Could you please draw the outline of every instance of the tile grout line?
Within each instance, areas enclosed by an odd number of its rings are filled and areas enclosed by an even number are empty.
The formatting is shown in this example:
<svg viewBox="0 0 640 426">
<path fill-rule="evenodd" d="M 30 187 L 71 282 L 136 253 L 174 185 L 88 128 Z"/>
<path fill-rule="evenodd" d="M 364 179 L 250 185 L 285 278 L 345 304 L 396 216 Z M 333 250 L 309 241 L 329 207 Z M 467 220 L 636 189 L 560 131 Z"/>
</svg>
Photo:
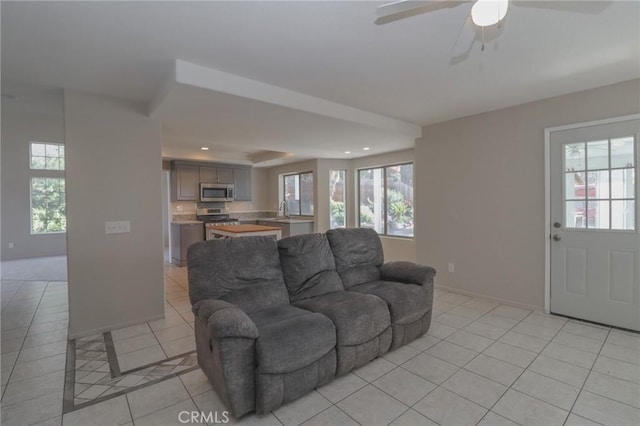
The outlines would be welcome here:
<svg viewBox="0 0 640 426">
<path fill-rule="evenodd" d="M 556 379 L 548 377 L 546 375 L 534 372 L 531 370 L 529 370 L 529 368 L 534 361 L 540 356 L 542 355 L 542 351 L 552 342 L 558 344 L 562 346 L 583 352 L 587 353 L 591 353 L 591 352 L 580 349 L 579 349 L 566 345 L 555 342 L 553 342 L 553 340 L 557 335 L 561 333 L 564 328 L 565 328 L 566 324 L 570 323 L 571 318 L 570 318 L 555 332 L 554 336 L 549 339 L 545 345 L 541 350 L 541 351 L 537 353 L 535 358 L 530 362 L 526 368 L 524 368 L 522 372 L 511 385 L 507 387 L 507 389 L 491 408 L 483 417 L 484 418 L 493 408 L 502 397 L 509 389 L 513 389 L 514 391 L 521 392 L 517 390 L 512 388 L 513 384 L 515 384 L 520 377 L 527 371 L 529 371 L 536 374 L 540 374 L 540 375 L 567 385 L 577 388 L 577 387 L 572 385 Z M 608 327 L 607 332 L 607 336 L 601 344 L 601 346 L 600 350 L 597 355 L 596 353 L 596 358 L 592 364 L 588 374 L 583 383 L 582 387 L 586 384 L 586 381 L 593 370 L 593 366 L 595 365 L 595 362 L 600 355 L 602 348 L 606 342 L 606 340 L 610 333 L 614 328 L 612 327 Z M 509 329 L 508 328 L 507 332 L 511 332 L 515 328 L 532 315 L 535 315 L 535 311 L 532 310 L 531 312 L 520 320 L 513 326 Z M 556 406 L 531 395 L 524 393 L 525 395 L 529 397 L 537 400 L 541 402 L 565 411 L 568 411 L 563 408 L 559 407 Z M 574 403 L 571 408 L 568 412 L 567 419 L 570 414 L 572 414 L 573 405 L 574 405 L 577 400 L 577 396 L 579 396 L 580 392 L 582 392 L 582 388 L 581 388 L 578 393 L 574 402 Z M 590 340 L 597 341 L 596 339 L 593 339 L 586 336 L 583 336 L 575 334 L 568 332 L 564 332 L 575 336 L 585 338 Z M 478 318 L 472 321 L 472 323 L 479 320 L 483 317 L 487 315 L 498 307 L 497 305 L 495 308 L 490 311 L 486 312 L 485 314 Z M 526 349 L 504 342 L 500 342 L 500 343 L 522 350 L 526 350 Z M 519 368 L 523 368 L 505 361 L 494 358 L 481 352 L 480 354 L 484 354 L 485 356 L 490 357 L 499 361 L 505 362 L 508 364 L 513 365 Z M 465 367 L 476 358 L 477 358 L 477 355 L 476 356 L 462 367 L 458 368 L 460 369 L 464 369 L 469 372 Z M 612 398 L 606 398 L 612 401 L 620 403 L 628 406 L 632 408 L 636 408 L 632 406 L 616 400 L 610 399 Z M 463 305 L 466 301 L 465 302 L 461 302 L 460 304 L 455 305 L 447 311 L 442 312 L 446 313 L 453 309 L 454 309 L 454 307 Z M 574 366 L 574 364 L 568 363 L 564 361 L 556 359 L 557 358 L 550 357 L 551 359 L 568 364 Z M 446 339 L 457 332 L 457 331 L 444 338 L 442 340 L 446 341 L 452 344 L 456 344 L 447 340 Z M 478 404 L 460 395 L 459 395 L 452 391 L 450 391 L 464 399 L 465 399 L 477 405 L 479 405 Z M 542 340 L 548 340 L 535 336 L 531 336 L 527 335 L 527 336 L 531 337 L 535 337 Z M 466 324 L 463 328 L 459 328 L 458 331 L 462 330 L 470 324 Z M 479 375 L 480 376 L 492 381 L 496 383 L 498 383 L 489 378 Z M 455 315 L 459 317 L 463 317 L 452 312 L 451 316 L 452 315 Z M 494 342 L 499 342 L 499 339 L 494 340 L 493 338 Z M 477 374 L 479 374 L 472 371 L 470 371 L 472 373 Z M 469 331 L 468 330 L 469 333 L 474 334 L 476 334 Z M 429 349 L 426 349 L 426 350 L 422 352 L 425 352 Z M 612 376 L 607 375 L 610 377 L 616 377 Z M 583 325 L 585 324 L 583 324 L 578 323 L 578 324 Z M 442 385 L 438 385 L 439 388 Z M 526 333 L 522 333 L 520 334 L 525 334 L 526 335 Z M 482 337 L 487 337 L 485 336 L 479 336 Z M 436 357 L 436 358 L 441 359 L 441 358 Z M 504 305 L 507 306 L 511 306 L 509 305 Z M 589 324 L 588 321 L 586 324 Z M 498 328 L 502 328 L 500 327 L 495 327 Z M 531 352 L 535 352 L 533 351 L 528 351 Z M 504 304 L 499 305 L 500 306 Z M 566 423 L 566 418 L 565 421 Z"/>
<path fill-rule="evenodd" d="M 62 414 L 72 411 L 74 406 L 75 392 L 75 358 L 76 340 L 69 340 L 67 345 L 66 364 L 64 381 L 65 379 L 63 394 L 63 403 Z"/>
<path fill-rule="evenodd" d="M 500 396 L 487 410 L 478 423 L 482 422 L 488 413 L 492 412 L 493 409 L 509 390 L 512 386 L 521 376 L 528 369 L 531 364 L 535 359 L 535 357 L 529 364 L 511 384 L 511 385 L 507 386 L 503 393 Z M 465 367 L 478 357 L 481 354 L 485 356 L 490 357 L 490 355 L 484 354 L 484 351 L 494 344 L 492 344 L 479 353 L 473 358 L 462 366 L 460 370 L 465 369 L 463 370 L 468 371 L 471 373 L 479 375 L 479 376 L 498 384 L 505 386 L 504 384 L 496 382 L 489 378 L 481 375 L 472 371 L 466 369 Z M 527 318 L 532 315 L 533 315 L 533 311 L 531 311 L 510 328 L 507 331 L 503 336 L 507 333 L 511 331 L 520 324 Z M 455 394 L 456 395 L 481 407 L 486 408 L 476 403 L 477 402 L 472 401 L 465 397 L 447 389 L 443 388 L 444 389 Z M 500 304 L 494 308 L 483 315 L 480 319 L 485 316 L 488 315 L 500 306 L 504 304 Z M 492 358 L 506 363 L 510 365 L 515 365 L 499 359 L 491 357 Z M 506 418 L 506 417 L 498 413 L 494 413 L 500 416 Z M 519 424 L 519 423 L 511 419 L 507 419 L 513 422 Z M 498 338 L 494 342 L 498 342 Z M 505 344 L 507 343 L 501 342 L 499 342 Z M 501 328 L 500 326 L 496 328 Z M 517 349 L 522 349 L 521 347 Z M 521 368 L 523 367 L 515 366 Z M 451 333 L 454 334 L 456 333 Z"/>
<path fill-rule="evenodd" d="M 488 410 L 483 416 L 478 423 L 482 422 L 488 413 L 494 412 L 493 411 L 493 409 L 509 390 L 512 389 L 513 384 L 517 382 L 522 375 L 527 371 L 530 366 L 537 357 L 536 355 L 536 358 L 532 359 L 529 363 L 525 369 L 524 367 L 521 373 L 520 373 L 516 379 L 512 381 L 512 383 L 508 386 L 506 386 L 506 388 L 502 394 L 500 396 L 492 405 Z M 532 315 L 533 315 L 533 311 L 532 311 L 524 317 L 508 330 L 509 333 L 511 331 L 520 324 L 527 318 Z M 494 413 L 508 419 L 509 420 L 514 422 L 515 423 L 519 424 L 518 422 L 499 413 Z M 511 365 L 516 365 L 503 361 L 504 362 Z M 469 363 L 465 364 L 465 366 L 471 362 L 474 360 L 470 360 Z M 555 333 L 557 334 L 560 331 L 558 330 L 559 331 Z M 485 356 L 491 356 L 485 354 Z M 500 343 L 507 344 L 503 342 L 502 342 Z M 517 366 L 517 367 L 522 368 L 522 367 Z M 484 354 L 484 351 L 481 353 Z M 540 352 L 542 352 L 543 348 Z M 486 378 L 490 380 L 492 379 Z M 498 340 L 495 341 L 498 342 Z M 518 348 L 521 349 L 523 348 Z M 496 359 L 498 358 L 493 358 Z"/>
<path fill-rule="evenodd" d="M 110 368 L 111 378 L 118 377 L 122 375 L 119 364 L 118 358 L 115 349 L 114 343 L 111 332 L 109 331 L 103 333 L 103 338 L 105 346 L 107 358 L 108 363 Z"/>
<path fill-rule="evenodd" d="M 142 384 L 133 386 L 126 389 L 93 399 L 74 406 L 73 411 L 79 410 L 87 407 L 92 406 L 117 397 L 128 394 L 143 388 L 149 387 L 164 381 L 172 379 L 186 373 L 197 370 L 200 367 L 196 365 L 185 370 L 160 377 Z"/>
<path fill-rule="evenodd" d="M 149 368 L 153 366 L 158 366 L 169 361 L 180 358 L 186 357 L 191 354 L 195 354 L 197 350 L 193 350 L 181 354 L 175 355 L 171 357 L 161 360 L 130 369 L 121 373 L 121 375 L 125 375 L 129 374 Z"/>
<path fill-rule="evenodd" d="M 578 393 L 577 394 L 575 399 L 569 411 L 569 415 L 572 413 L 576 403 L 578 399 L 582 393 L 591 373 L 596 362 L 611 332 L 611 329 L 608 329 L 607 335 L 603 341 L 596 357 L 592 363 L 588 373 Z M 563 424 L 564 425 L 568 419 L 568 415 Z M 590 420 L 592 419 L 587 419 Z"/>
<path fill-rule="evenodd" d="M 472 359 L 467 362 L 462 366 L 458 366 L 454 364 L 451 364 L 458 368 L 455 372 L 450 375 L 440 384 L 436 384 L 436 387 L 431 391 L 424 397 L 410 407 L 411 409 L 422 400 L 434 391 L 441 387 L 446 391 L 450 392 L 465 400 L 470 402 L 486 410 L 486 408 L 467 398 L 441 386 L 454 375 L 461 370 L 469 371 L 470 373 L 477 374 L 477 373 L 467 370 L 465 367 L 480 355 L 482 354 L 485 356 L 491 357 L 488 355 L 484 355 L 484 351 L 484 350 L 475 355 Z M 450 326 L 448 327 L 456 328 L 456 331 L 447 336 L 439 342 L 422 351 L 421 353 L 425 353 L 438 359 L 442 359 L 434 355 L 427 353 L 430 348 L 443 341 L 445 341 L 449 343 L 469 350 L 470 349 L 446 340 L 449 337 L 473 323 L 492 313 L 496 309 L 504 304 L 499 304 L 488 311 L 484 312 L 481 316 L 473 320 L 469 323 L 460 328 Z M 506 393 L 510 387 L 510 385 L 492 406 L 493 407 L 489 408 L 479 421 L 481 422 L 502 397 Z M 510 331 L 523 321 L 528 317 L 534 313 L 532 311 L 524 317 L 511 327 L 512 328 L 507 329 L 503 335 Z M 473 298 L 464 301 L 454 305 L 454 306 L 443 313 L 446 313 L 458 306 L 461 306 Z M 494 343 L 498 341 L 497 339 L 492 339 L 485 336 L 480 336 L 473 333 L 467 331 L 468 333 L 473 334 L 480 337 L 484 337 L 490 340 L 493 340 L 493 343 L 486 348 L 485 350 Z M 495 381 L 491 379 L 478 374 L 479 376 L 496 383 Z M 502 327 L 498 327 L 488 324 L 489 326 L 502 329 Z M 435 422 L 434 420 L 427 416 L 426 417 Z M 504 318 L 512 319 L 513 318 L 505 317 Z M 503 317 L 501 314 L 497 316 Z M 499 383 L 498 384 L 504 386 L 503 384 Z M 498 360 L 504 362 L 506 361 Z M 511 363 L 506 363 L 511 365 Z M 442 360 L 446 362 L 446 360 Z M 525 368 L 523 372 L 526 370 Z M 419 414 L 423 415 L 422 413 Z"/>
<path fill-rule="evenodd" d="M 129 401 L 128 396 L 127 394 L 124 394 L 125 400 L 126 401 L 128 410 L 130 415 L 131 421 L 134 425 L 135 423 L 134 418 L 132 412 L 131 406 Z"/>
<path fill-rule="evenodd" d="M 470 360 L 462 366 L 454 365 L 456 364 L 450 364 L 457 368 L 457 370 L 446 378 L 441 384 L 437 384 L 432 382 L 425 378 L 407 369 L 401 365 L 396 365 L 390 361 L 386 360 L 386 361 L 391 363 L 396 366 L 384 374 L 374 380 L 375 381 L 384 376 L 399 368 L 401 368 L 406 371 L 417 376 L 426 381 L 435 385 L 435 388 L 433 389 L 415 403 L 411 405 L 405 403 L 401 401 L 394 396 L 388 393 L 384 390 L 380 388 L 373 383 L 364 379 L 353 372 L 352 373 L 356 376 L 365 381 L 367 385 L 371 385 L 375 388 L 382 392 L 386 395 L 401 403 L 403 405 L 409 407 L 400 414 L 400 415 L 393 419 L 392 422 L 394 421 L 408 411 L 413 409 L 413 407 L 430 394 L 434 391 L 441 387 L 446 391 L 453 393 L 458 396 L 486 410 L 486 408 L 467 398 L 454 392 L 442 387 L 442 383 L 446 382 L 447 380 L 459 371 L 463 369 L 469 363 L 479 355 L 483 352 L 479 352 Z M 435 356 L 428 353 L 427 352 L 430 348 L 444 341 L 453 345 L 466 349 L 469 349 L 451 342 L 447 341 L 445 338 L 423 350 L 414 356 L 406 360 L 403 364 L 425 353 L 428 355 L 441 360 L 441 358 Z M 346 396 L 337 402 L 341 402 L 353 394 L 365 387 L 366 385 Z M 471 321 L 473 322 L 479 319 L 488 314 L 494 310 L 500 305 L 498 305 L 475 320 Z M 516 326 L 532 313 L 530 313 L 512 327 L 512 328 Z M 462 330 L 462 328 L 457 328 L 457 330 L 446 337 L 448 337 L 454 334 L 458 331 Z M 467 302 L 469 300 L 466 300 L 454 306 L 455 307 Z M 419 412 L 419 414 L 433 421 L 434 420 L 430 418 Z M 428 334 L 428 332 L 421 336 L 422 337 Z M 487 414 L 490 410 L 483 416 L 483 419 Z M 429 335 L 435 337 L 439 339 L 437 336 Z M 340 409 L 335 403 L 336 407 Z M 451 328 L 456 328 L 455 326 Z M 479 337 L 484 337 L 483 335 Z M 485 378 L 489 380 L 491 379 Z M 451 314 L 454 315 L 456 314 Z M 492 340 L 494 339 L 489 339 Z M 382 358 L 384 357 L 379 357 Z M 467 371 L 469 370 L 464 370 Z M 506 394 L 506 389 L 505 392 Z"/>
<path fill-rule="evenodd" d="M 542 351 L 550 344 L 557 335 L 561 333 L 564 328 L 569 321 L 566 321 L 555 333 L 553 337 L 549 339 L 543 348 L 537 353 L 535 358 L 529 363 L 527 367 L 524 368 L 499 359 L 494 358 L 489 355 L 487 355 L 482 352 L 479 353 L 472 359 L 463 366 L 458 368 L 458 370 L 449 377 L 449 378 L 455 374 L 462 369 L 478 375 L 493 382 L 504 386 L 504 385 L 482 375 L 466 369 L 465 367 L 481 354 L 483 355 L 514 366 L 519 368 L 523 368 L 522 373 L 515 379 L 511 385 L 507 386 L 507 388 L 496 402 L 492 406 L 483 417 L 483 420 L 489 412 L 493 412 L 492 409 L 499 401 L 510 388 L 517 392 L 521 392 L 512 387 L 523 374 L 527 371 L 537 374 L 570 386 L 577 388 L 577 387 L 567 383 L 558 380 L 553 378 L 548 377 L 542 374 L 534 372 L 528 369 L 534 361 L 540 356 L 542 355 Z M 526 393 L 522 393 L 529 397 L 537 400 L 543 403 L 562 410 L 568 412 L 566 421 L 572 412 L 573 406 L 577 400 L 577 397 L 582 390 L 580 389 L 572 406 L 570 410 L 565 409 L 554 405 L 540 399 L 534 396 L 532 396 Z M 441 340 L 437 343 L 424 350 L 420 353 L 409 359 L 413 359 L 423 353 L 427 353 L 428 349 L 429 349 L 442 341 L 447 341 L 448 343 L 468 349 L 460 345 L 456 345 L 456 344 L 447 340 L 446 339 L 450 336 L 461 330 L 464 330 L 464 328 L 459 328 L 456 332 L 452 333 L 448 336 Z M 520 320 L 510 328 L 507 332 L 511 331 L 520 324 L 524 322 L 528 318 L 532 315 L 535 315 L 534 310 Z M 596 358 L 592 364 L 591 368 L 589 371 L 589 375 L 593 371 L 593 367 L 595 364 L 595 362 L 600 355 L 602 348 L 606 342 L 606 336 L 605 339 L 601 344 L 601 348 L 598 354 L 596 354 Z M 458 394 L 443 387 L 443 389 L 453 393 L 462 398 L 474 404 L 478 405 L 483 408 L 485 408 L 463 396 Z M 526 350 L 520 347 L 508 344 L 509 343 L 501 342 L 500 343 L 522 350 Z M 586 353 L 592 353 L 587 351 L 576 349 L 570 346 L 559 344 L 562 346 L 565 346 L 572 349 L 579 350 Z M 628 406 L 632 408 L 636 408 L 634 407 L 619 401 L 608 398 L 608 399 Z M 551 357 L 551 359 L 568 364 L 573 366 L 575 364 L 568 363 Z M 478 318 L 471 322 L 474 322 L 493 311 L 492 310 L 485 313 L 482 317 Z M 442 384 L 436 386 L 430 393 L 437 389 L 438 387 L 442 387 Z M 582 337 L 589 339 L 585 336 L 576 335 L 572 333 L 568 333 L 575 336 Z M 495 342 L 499 342 L 499 339 L 493 340 L 495 339 L 487 338 Z M 584 381 L 582 387 L 586 384 L 587 377 Z M 607 338 L 611 330 L 610 327 L 608 330 Z M 428 354 L 439 359 L 442 359 L 434 355 Z M 494 414 L 500 415 L 501 417 L 505 417 L 501 415 L 496 413 Z M 399 367 L 404 368 L 401 364 Z M 538 338 L 542 340 L 546 340 L 548 339 L 544 339 Z M 535 351 L 528 351 L 533 353 Z M 479 336 L 482 337 L 487 337 L 485 336 Z M 537 337 L 535 336 L 529 336 L 532 337 Z M 553 343 L 560 344 L 556 342 L 555 342 Z M 446 382 L 447 378 L 443 383 Z M 499 326 L 495 328 L 500 328 Z M 431 337 L 436 337 L 435 335 Z M 468 333 L 475 334 L 470 332 Z M 596 340 L 594 339 L 590 339 L 591 340 Z M 512 421 L 514 420 L 508 419 Z"/>
<path fill-rule="evenodd" d="M 9 374 L 2 396 L 2 399 L 4 399 L 4 392 L 5 394 L 7 389 L 12 378 L 15 367 L 22 352 L 23 347 L 29 331 L 33 323 L 33 319 L 34 319 L 38 308 L 44 297 L 44 294 L 50 282 L 47 282 L 41 295 L 35 310 L 32 315 L 31 320 L 27 328 L 27 332 L 24 337 L 20 346 L 20 349 L 18 350 L 18 354 Z M 20 288 L 24 285 L 24 281 L 20 287 Z"/>
</svg>

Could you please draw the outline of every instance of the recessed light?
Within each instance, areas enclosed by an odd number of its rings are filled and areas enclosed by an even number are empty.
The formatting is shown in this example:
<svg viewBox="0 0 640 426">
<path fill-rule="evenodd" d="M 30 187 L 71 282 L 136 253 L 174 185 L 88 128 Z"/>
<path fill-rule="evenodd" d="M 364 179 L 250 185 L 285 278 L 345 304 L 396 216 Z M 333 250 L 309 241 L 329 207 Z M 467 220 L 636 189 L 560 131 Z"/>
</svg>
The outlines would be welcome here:
<svg viewBox="0 0 640 426">
<path fill-rule="evenodd" d="M 369 151 L 370 149 L 370 147 L 364 147 L 363 150 L 365 151 Z"/>
<path fill-rule="evenodd" d="M 345 154 L 349 154 L 352 152 L 350 151 L 345 151 Z"/>
<path fill-rule="evenodd" d="M 209 147 L 201 147 L 201 150 L 206 151 L 210 150 L 209 149 Z"/>
</svg>

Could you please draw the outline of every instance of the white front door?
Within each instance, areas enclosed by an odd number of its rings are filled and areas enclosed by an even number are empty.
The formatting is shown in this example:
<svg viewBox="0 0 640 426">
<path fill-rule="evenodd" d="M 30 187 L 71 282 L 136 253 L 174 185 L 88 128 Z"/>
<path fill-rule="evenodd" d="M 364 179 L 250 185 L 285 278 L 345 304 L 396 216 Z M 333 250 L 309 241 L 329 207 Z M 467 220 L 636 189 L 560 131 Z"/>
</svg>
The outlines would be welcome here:
<svg viewBox="0 0 640 426">
<path fill-rule="evenodd" d="M 551 132 L 549 137 L 551 222 L 551 259 L 550 311 L 554 313 L 640 331 L 640 242 L 638 204 L 638 174 L 640 119 L 630 120 Z"/>
</svg>

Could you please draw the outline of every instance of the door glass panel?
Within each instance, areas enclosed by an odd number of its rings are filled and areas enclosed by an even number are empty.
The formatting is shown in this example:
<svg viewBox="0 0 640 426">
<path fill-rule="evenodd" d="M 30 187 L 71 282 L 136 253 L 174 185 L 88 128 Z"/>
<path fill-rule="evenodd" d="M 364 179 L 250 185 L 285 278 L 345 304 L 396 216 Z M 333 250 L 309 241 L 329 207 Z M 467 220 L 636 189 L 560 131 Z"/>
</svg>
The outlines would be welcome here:
<svg viewBox="0 0 640 426">
<path fill-rule="evenodd" d="M 601 169 L 605 169 L 609 168 L 609 163 L 608 140 L 602 141 L 587 142 L 587 165 L 589 170 Z"/>
<path fill-rule="evenodd" d="M 609 229 L 609 201 L 587 201 L 587 220 L 588 228 L 595 229 Z"/>
<path fill-rule="evenodd" d="M 607 169 L 606 171 L 588 172 L 587 198 L 591 199 L 609 199 L 609 172 Z"/>
<path fill-rule="evenodd" d="M 569 200 L 574 199 L 585 199 L 585 172 L 577 172 L 575 173 L 565 173 L 565 199 Z"/>
<path fill-rule="evenodd" d="M 619 169 L 611 171 L 611 194 L 612 198 L 635 198 L 635 169 Z"/>
<path fill-rule="evenodd" d="M 613 200 L 611 206 L 612 215 L 611 220 L 611 228 L 619 230 L 635 230 L 635 200 Z"/>
<path fill-rule="evenodd" d="M 585 170 L 585 158 L 586 152 L 584 143 L 574 143 L 565 145 L 565 167 L 566 171 L 576 171 Z"/>
<path fill-rule="evenodd" d="M 585 201 L 568 201 L 565 203 L 566 221 L 566 228 L 586 228 L 586 222 Z"/>
<path fill-rule="evenodd" d="M 611 168 L 628 167 L 634 167 L 634 137 L 624 137 L 626 138 L 614 139 L 611 140 Z"/>
<path fill-rule="evenodd" d="M 635 143 L 634 137 L 626 137 L 617 139 L 568 144 L 564 145 L 564 159 L 566 171 L 564 175 L 564 200 L 566 228 L 581 229 L 602 229 L 635 230 L 636 206 L 636 173 L 634 165 Z"/>
</svg>

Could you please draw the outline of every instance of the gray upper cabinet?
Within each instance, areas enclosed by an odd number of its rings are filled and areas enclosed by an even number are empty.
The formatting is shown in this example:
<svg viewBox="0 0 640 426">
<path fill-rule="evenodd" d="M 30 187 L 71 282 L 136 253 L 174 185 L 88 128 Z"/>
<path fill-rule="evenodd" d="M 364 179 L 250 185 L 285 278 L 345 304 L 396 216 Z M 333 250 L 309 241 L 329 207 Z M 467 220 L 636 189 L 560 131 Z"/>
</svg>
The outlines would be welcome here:
<svg viewBox="0 0 640 426">
<path fill-rule="evenodd" d="M 172 197 L 174 201 L 198 201 L 199 190 L 200 172 L 198 166 L 174 162 L 173 164 L 171 176 L 172 176 Z"/>
<path fill-rule="evenodd" d="M 251 168 L 237 168 L 233 170 L 233 178 L 235 194 L 234 195 L 234 199 L 237 201 L 252 201 L 251 180 L 251 175 L 252 171 Z"/>
<path fill-rule="evenodd" d="M 205 163 L 176 160 L 172 162 L 171 176 L 172 182 L 172 201 L 199 201 L 199 185 L 201 182 L 206 183 L 215 183 L 234 184 L 235 191 L 234 196 L 234 200 L 239 201 L 252 201 L 252 171 L 251 167 L 226 164 Z"/>
<path fill-rule="evenodd" d="M 199 171 L 200 175 L 200 182 L 211 183 L 233 183 L 234 181 L 232 168 L 201 166 Z"/>
</svg>

